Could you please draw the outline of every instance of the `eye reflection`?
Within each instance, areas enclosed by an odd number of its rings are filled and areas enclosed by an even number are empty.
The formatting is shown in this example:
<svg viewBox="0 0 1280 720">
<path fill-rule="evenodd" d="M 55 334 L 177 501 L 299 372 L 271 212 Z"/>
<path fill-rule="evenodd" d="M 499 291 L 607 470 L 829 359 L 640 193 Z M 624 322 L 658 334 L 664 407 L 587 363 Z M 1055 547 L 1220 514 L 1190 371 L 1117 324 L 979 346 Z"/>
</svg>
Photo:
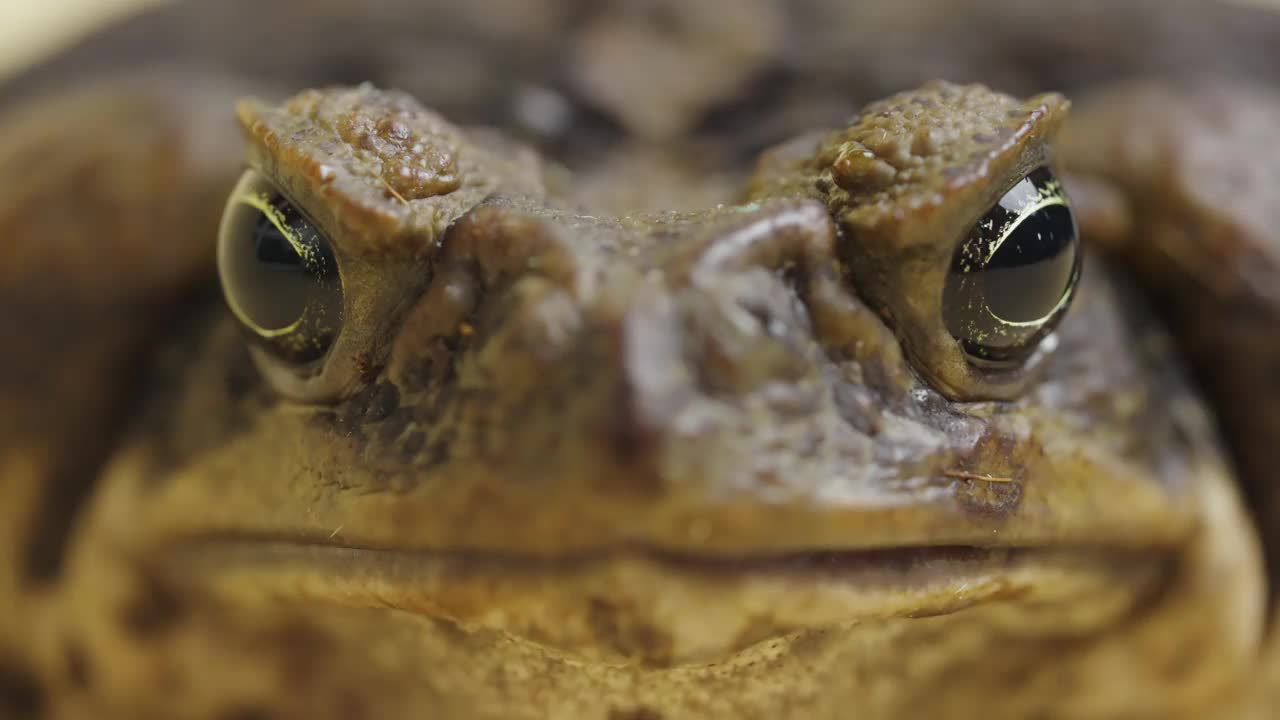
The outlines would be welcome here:
<svg viewBox="0 0 1280 720">
<path fill-rule="evenodd" d="M 975 226 L 954 254 L 943 295 L 944 324 L 976 364 L 995 367 L 1010 366 L 1026 358 L 1055 326 L 1069 304 L 1079 272 L 1080 260 L 1078 235 L 1073 215 L 1059 181 L 1047 168 L 1041 166 L 1015 185 Z"/>
<path fill-rule="evenodd" d="M 341 327 L 342 289 L 338 268 L 328 242 L 302 212 L 268 182 L 251 171 L 236 188 L 225 213 L 219 239 L 218 263 L 224 294 L 232 311 L 258 344 L 287 362 L 300 364 L 317 360 L 326 354 Z"/>
</svg>

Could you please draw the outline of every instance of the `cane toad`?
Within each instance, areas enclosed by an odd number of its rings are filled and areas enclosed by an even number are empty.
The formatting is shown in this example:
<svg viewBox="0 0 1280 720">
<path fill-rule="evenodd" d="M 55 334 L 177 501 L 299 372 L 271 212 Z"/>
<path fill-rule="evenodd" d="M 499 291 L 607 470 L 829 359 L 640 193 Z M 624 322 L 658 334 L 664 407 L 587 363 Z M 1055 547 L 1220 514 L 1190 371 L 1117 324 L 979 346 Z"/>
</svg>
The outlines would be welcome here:
<svg viewBox="0 0 1280 720">
<path fill-rule="evenodd" d="M 1199 717 L 1246 691 L 1265 641 L 1268 589 L 1257 520 L 1172 340 L 1124 273 L 1089 247 L 1091 237 L 1128 258 L 1152 202 L 1176 203 L 1099 148 L 1135 110 L 1100 97 L 1054 151 L 1071 103 L 1055 92 L 1015 97 L 976 83 L 930 82 L 848 108 L 819 77 L 791 75 L 825 59 L 780 37 L 781 28 L 846 23 L 824 2 L 825 22 L 778 5 L 623 3 L 593 13 L 553 3 L 532 16 L 498 1 L 455 10 L 439 32 L 438 72 L 409 79 L 388 42 L 354 63 L 350 46 L 325 45 L 329 67 L 290 43 L 317 40 L 294 26 L 270 56 L 317 68 L 302 87 L 255 69 L 253 54 L 219 64 L 195 41 L 177 68 L 102 67 L 102 81 L 63 89 L 34 72 L 9 91 L 22 100 L 0 120 L 0 226 L 6 230 L 0 304 L 13 337 L 0 380 L 0 533 L 0 708 L 20 717 L 169 718 L 610 718 Z M 338 4 L 290 17 L 283 2 L 236 42 L 248 45 L 304 16 L 321 28 L 354 21 Z M 570 27 L 568 76 L 528 77 L 558 24 Z M 479 28 L 510 52 L 480 75 L 463 46 Z M 199 3 L 140 19 L 132 31 L 224 13 Z M 413 16 L 401 3 L 365 8 L 371 27 Z M 733 106 L 753 91 L 794 109 Z"/>
</svg>

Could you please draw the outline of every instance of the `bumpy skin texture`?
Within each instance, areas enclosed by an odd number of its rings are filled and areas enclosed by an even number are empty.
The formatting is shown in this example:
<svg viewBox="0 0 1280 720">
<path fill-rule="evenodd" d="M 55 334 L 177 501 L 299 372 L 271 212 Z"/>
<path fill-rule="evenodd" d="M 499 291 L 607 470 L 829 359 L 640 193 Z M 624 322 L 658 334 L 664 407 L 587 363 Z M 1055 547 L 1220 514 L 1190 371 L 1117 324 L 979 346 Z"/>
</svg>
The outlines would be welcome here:
<svg viewBox="0 0 1280 720">
<path fill-rule="evenodd" d="M 1268 140 L 1280 111 L 1280 94 L 1232 83 L 1175 87 L 1130 84 L 1092 97 L 1066 139 L 1070 168 L 1088 179 L 1087 191 L 1098 205 L 1095 234 L 1157 297 L 1210 398 L 1233 445 L 1245 493 L 1258 521 L 1272 592 L 1280 580 L 1280 484 L 1276 483 L 1273 448 L 1280 435 L 1280 417 L 1270 400 L 1275 394 L 1280 355 L 1275 329 L 1280 321 L 1280 298 L 1274 276 L 1280 265 L 1280 220 L 1275 199 L 1280 157 Z M 1259 683 L 1270 707 L 1277 707 L 1278 693 L 1274 671 Z"/>
<path fill-rule="evenodd" d="M 7 97 L 31 93 L 93 54 L 145 31 L 162 46 L 200 26 L 175 53 L 187 68 L 29 100 L 0 118 L 3 315 L 25 340 L 4 358 L 0 393 L 0 710 L 19 717 L 168 718 L 452 718 L 1199 717 L 1248 693 L 1265 630 L 1262 555 L 1209 421 L 1150 314 L 1096 257 L 1062 326 L 1025 367 L 995 374 L 970 367 L 940 323 L 942 274 L 960 238 L 1016 180 L 1047 161 L 1068 103 L 1056 93 L 1020 100 L 974 85 L 931 83 L 855 110 L 866 82 L 824 104 L 852 73 L 921 79 L 816 29 L 802 48 L 785 39 L 805 28 L 928 28 L 938 15 L 917 2 L 865 7 L 848 20 L 844 3 L 732 3 L 547 4 L 497 3 L 470 3 L 419 27 L 404 6 L 362 7 L 361 25 L 338 7 L 310 8 L 319 35 L 302 32 L 279 4 L 238 33 L 215 34 L 226 2 L 163 11 L 18 82 Z M 289 86 L 289 99 L 241 101 L 237 113 L 250 165 L 285 191 L 333 243 L 347 300 L 342 334 L 319 370 L 301 373 L 253 347 L 211 289 L 214 219 L 237 170 L 239 137 L 230 110 L 244 72 L 263 96 Z M 1122 248 L 1133 227 L 1147 165 L 1120 163 L 1083 123 L 1066 147 L 1085 184 L 1084 228 Z M 409 86 L 422 98 L 366 86 L 301 91 L 296 83 L 336 81 L 334 59 L 381 58 L 400 46 L 438 54 L 439 65 L 490 69 L 449 85 L 421 62 L 337 63 L 346 74 Z M 1205 22 L 1266 30 L 1251 11 L 1218 11 Z M 664 90 L 645 72 L 675 58 L 686 73 Z M 110 52 L 99 71 L 119 74 L 141 59 Z M 453 118 L 489 120 L 510 132 L 453 125 Z M 49 186 L 75 188 L 73 214 Z M 793 134 L 753 163 L 754 149 Z M 788 71 L 760 86 L 762 67 Z M 501 46 L 486 63 L 467 54 Z"/>
</svg>

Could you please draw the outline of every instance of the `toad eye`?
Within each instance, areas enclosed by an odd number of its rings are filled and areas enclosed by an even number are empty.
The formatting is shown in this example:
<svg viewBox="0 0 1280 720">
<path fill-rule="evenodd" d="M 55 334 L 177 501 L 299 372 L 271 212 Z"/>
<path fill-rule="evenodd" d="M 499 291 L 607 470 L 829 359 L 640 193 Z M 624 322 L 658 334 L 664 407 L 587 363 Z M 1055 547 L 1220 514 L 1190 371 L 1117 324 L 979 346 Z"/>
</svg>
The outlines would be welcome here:
<svg viewBox="0 0 1280 720">
<path fill-rule="evenodd" d="M 341 326 L 343 302 L 342 283 L 330 244 L 310 220 L 268 181 L 250 170 L 237 186 L 223 215 L 218 244 L 218 267 L 225 299 L 238 320 L 259 345 L 278 358 L 292 364 L 305 364 L 322 358 L 333 343 Z"/>
<path fill-rule="evenodd" d="M 943 295 L 943 313 L 946 326 L 975 364 L 987 367 L 1009 367 L 1027 358 L 1058 323 L 1069 304 L 1080 272 L 1080 252 L 1076 223 L 1060 183 L 1048 168 L 1042 167 L 1030 173 L 1005 194 L 974 227 L 953 255 Z"/>
</svg>

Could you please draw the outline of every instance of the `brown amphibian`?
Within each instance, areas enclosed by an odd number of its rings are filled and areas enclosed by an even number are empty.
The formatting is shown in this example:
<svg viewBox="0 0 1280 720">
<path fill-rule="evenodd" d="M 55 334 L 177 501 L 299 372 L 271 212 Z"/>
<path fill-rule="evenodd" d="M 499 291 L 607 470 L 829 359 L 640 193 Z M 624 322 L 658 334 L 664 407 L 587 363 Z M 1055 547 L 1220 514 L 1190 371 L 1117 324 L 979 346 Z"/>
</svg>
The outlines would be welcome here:
<svg viewBox="0 0 1280 720">
<path fill-rule="evenodd" d="M 353 5 L 194 3 L 152 11 L 0 90 L 0 314 L 7 338 L 0 356 L 0 717 L 118 719 L 370 718 L 670 720 L 720 718 L 1145 718 L 1264 717 L 1275 520 L 1266 459 L 1280 432 L 1269 418 L 1277 308 L 1274 152 L 1253 151 L 1274 137 L 1280 99 L 1245 82 L 1175 81 L 1199 55 L 1161 34 L 1125 72 L 1150 78 L 1087 98 L 1080 113 L 1058 92 L 1005 94 L 1061 79 L 1047 70 L 1012 78 L 974 59 L 951 72 L 889 59 L 898 27 L 946 43 L 925 4 L 658 2 L 523 5 L 493 2 Z M 1280 29 L 1264 12 L 1173 2 L 1206 26 Z M 991 1 L 955 14 L 961 28 L 1012 11 Z M 1077 60 L 1116 45 L 1102 33 L 1060 51 Z M 1044 5 L 1064 33 L 1098 15 Z M 1071 94 L 1111 77 L 1082 69 Z M 1117 24 L 1154 6 L 1124 2 Z M 178 58 L 157 71 L 148 53 Z"/>
</svg>

